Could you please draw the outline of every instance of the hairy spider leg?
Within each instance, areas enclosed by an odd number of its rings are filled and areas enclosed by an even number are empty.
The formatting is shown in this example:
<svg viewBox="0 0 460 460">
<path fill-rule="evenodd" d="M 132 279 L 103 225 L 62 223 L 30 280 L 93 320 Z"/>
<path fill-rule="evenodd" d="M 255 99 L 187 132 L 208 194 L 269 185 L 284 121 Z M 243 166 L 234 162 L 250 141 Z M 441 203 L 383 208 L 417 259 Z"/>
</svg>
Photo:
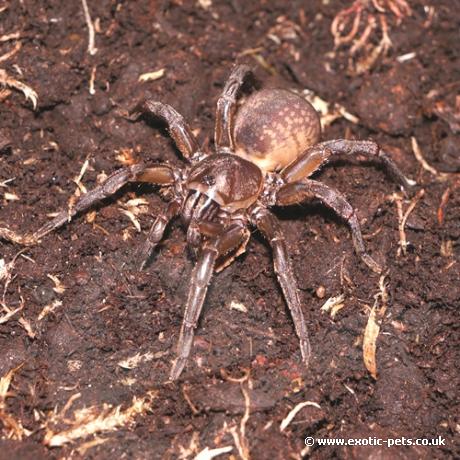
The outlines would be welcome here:
<svg viewBox="0 0 460 460">
<path fill-rule="evenodd" d="M 225 85 L 222 93 L 217 103 L 214 139 L 217 153 L 223 149 L 227 149 L 234 150 L 234 141 L 233 136 L 234 122 L 237 105 L 237 99 L 242 86 L 252 75 L 251 69 L 245 65 L 236 65 L 233 69 Z"/>
<path fill-rule="evenodd" d="M 218 257 L 224 256 L 241 245 L 241 241 L 246 235 L 246 231 L 244 227 L 239 224 L 232 224 L 224 230 L 222 234 L 214 238 L 207 241 L 202 250 L 199 258 L 192 272 L 191 281 L 189 292 L 179 339 L 177 347 L 177 358 L 174 363 L 170 373 L 170 380 L 177 380 L 184 368 L 190 354 L 193 342 L 195 329 L 196 329 L 206 294 L 214 269 Z"/>
<path fill-rule="evenodd" d="M 329 161 L 333 155 L 357 156 L 359 161 L 361 156 L 367 159 L 372 159 L 381 163 L 394 180 L 407 189 L 415 183 L 407 178 L 406 178 L 390 157 L 380 148 L 378 144 L 372 141 L 352 140 L 338 139 L 322 142 L 311 147 L 296 160 L 282 170 L 280 174 L 283 179 L 288 183 L 295 182 L 309 176 Z"/>
<path fill-rule="evenodd" d="M 139 252 L 140 266 L 140 270 L 144 269 L 153 251 L 157 245 L 162 239 L 166 228 L 170 221 L 179 214 L 181 207 L 181 203 L 178 201 L 171 201 L 163 211 L 158 214 L 150 229 L 143 246 Z"/>
<path fill-rule="evenodd" d="M 190 162 L 193 157 L 199 150 L 199 145 L 189 126 L 182 115 L 169 105 L 156 101 L 152 99 L 148 99 L 136 105 L 130 112 L 130 120 L 137 120 L 141 115 L 146 114 L 160 119 L 167 124 L 168 131 L 173 139 L 177 147 L 185 159 Z"/>
<path fill-rule="evenodd" d="M 173 170 L 169 165 L 161 164 L 147 168 L 144 164 L 136 164 L 128 167 L 122 168 L 109 175 L 105 181 L 99 186 L 80 197 L 76 203 L 72 205 L 67 209 L 60 212 L 56 217 L 33 233 L 31 237 L 35 242 L 41 239 L 45 235 L 67 223 L 78 213 L 86 210 L 96 203 L 116 193 L 121 187 L 130 182 L 146 182 L 161 185 L 170 185 L 174 183 L 175 179 Z"/>
<path fill-rule="evenodd" d="M 320 182 L 308 179 L 304 179 L 301 181 L 284 185 L 278 191 L 276 195 L 276 204 L 282 206 L 290 205 L 302 202 L 306 200 L 316 198 L 323 204 L 332 210 L 339 216 L 349 225 L 355 250 L 358 255 L 365 264 L 373 271 L 377 273 L 381 273 L 382 269 L 378 263 L 366 252 L 359 221 L 353 208 L 341 193 L 334 189 Z"/>
<path fill-rule="evenodd" d="M 267 208 L 257 207 L 253 212 L 251 217 L 253 223 L 264 236 L 269 243 L 272 249 L 274 265 L 274 269 L 281 287 L 292 317 L 297 335 L 299 339 L 301 353 L 304 364 L 308 367 L 311 351 L 307 328 L 301 306 L 297 284 L 289 257 L 286 242 L 277 218 Z"/>
<path fill-rule="evenodd" d="M 210 198 L 201 193 L 196 203 L 195 201 L 191 210 L 191 217 L 188 223 L 187 236 L 187 243 L 191 251 L 196 255 L 196 250 L 201 246 L 203 237 L 200 227 L 200 222 L 209 222 L 210 224 L 214 221 L 219 209 L 218 204 Z M 218 230 L 218 233 L 214 233 L 208 236 L 216 236 L 222 232 Z"/>
</svg>

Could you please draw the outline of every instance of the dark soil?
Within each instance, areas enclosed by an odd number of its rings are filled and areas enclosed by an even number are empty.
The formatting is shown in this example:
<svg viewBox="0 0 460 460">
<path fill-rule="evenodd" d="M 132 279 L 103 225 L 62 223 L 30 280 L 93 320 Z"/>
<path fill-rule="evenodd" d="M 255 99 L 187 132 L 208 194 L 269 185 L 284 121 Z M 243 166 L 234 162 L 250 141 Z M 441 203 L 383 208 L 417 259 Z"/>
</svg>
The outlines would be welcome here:
<svg viewBox="0 0 460 460">
<path fill-rule="evenodd" d="M 88 190 L 96 185 L 99 173 L 109 174 L 121 166 L 120 155 L 180 162 L 176 149 L 162 127 L 146 120 L 131 124 L 123 115 L 140 100 L 150 96 L 175 106 L 197 131 L 200 142 L 212 150 L 215 103 L 234 62 L 249 62 L 262 84 L 312 90 L 327 101 L 339 103 L 361 118 L 358 125 L 340 118 L 324 131 L 324 139 L 346 137 L 377 140 L 418 185 L 402 201 L 404 212 L 418 189 L 426 192 L 406 221 L 407 255 L 399 254 L 398 211 L 392 195 L 399 189 L 379 167 L 334 163 L 316 177 L 343 192 L 357 210 L 370 254 L 388 267 L 388 305 L 377 341 L 378 379 L 373 379 L 363 364 L 362 340 L 370 309 L 379 290 L 379 279 L 355 256 L 348 228 L 331 213 L 318 206 L 305 205 L 277 211 L 286 232 L 311 337 L 313 356 L 309 370 L 300 365 L 297 336 L 273 272 L 270 250 L 256 233 L 243 256 L 215 277 L 209 291 L 190 361 L 177 384 L 167 382 L 182 318 L 192 266 L 182 228 L 174 224 L 147 270 L 137 271 L 137 250 L 163 201 L 152 186 L 130 186 L 95 209 L 94 221 L 83 215 L 18 256 L 4 298 L 8 308 L 24 308 L 0 326 L 0 377 L 19 365 L 0 410 L 3 426 L 0 457 L 9 459 L 46 458 L 191 458 L 205 448 L 233 447 L 232 452 L 219 458 L 240 458 L 231 429 L 240 437 L 247 395 L 251 408 L 244 432 L 252 459 L 343 458 L 459 458 L 459 339 L 458 335 L 460 206 L 456 179 L 460 164 L 456 126 L 434 106 L 454 107 L 460 77 L 458 37 L 460 10 L 452 0 L 432 2 L 436 11 L 429 25 L 423 0 L 410 1 L 414 13 L 399 24 L 388 14 L 393 48 L 371 71 L 357 77 L 347 74 L 347 48 L 334 54 L 330 27 L 333 17 L 351 1 L 214 1 L 207 10 L 194 1 L 88 1 L 93 20 L 99 19 L 95 56 L 87 52 L 88 34 L 80 1 L 5 1 L 0 23 L 1 35 L 20 31 L 22 48 L 1 66 L 13 77 L 31 86 L 40 95 L 36 112 L 20 92 L 3 93 L 0 108 L 0 183 L 15 178 L 1 187 L 0 225 L 25 233 L 37 229 L 55 211 L 65 207 L 77 188 L 74 181 L 88 157 L 90 164 L 81 181 Z M 95 435 L 105 442 L 81 449 L 94 435 L 54 448 L 44 446 L 45 422 L 55 433 L 67 429 L 77 409 L 92 406 L 100 412 L 106 404 L 126 410 L 136 398 L 152 398 L 152 390 L 156 395 L 145 410 L 114 430 Z M 318 447 L 305 450 L 304 437 L 331 438 L 445 438 L 444 447 Z M 149 212 L 139 216 L 143 232 L 138 233 L 120 206 L 136 196 L 148 199 Z M 333 319 L 319 309 L 329 297 L 345 294 L 344 306 Z M 434 175 L 423 168 L 412 153 L 411 137 L 416 137 L 427 162 L 445 175 Z M 282 433 L 279 425 L 295 405 L 306 401 L 320 405 L 304 407 Z M 9 264 L 20 247 L 1 241 L 0 258 Z M 48 422 L 77 392 L 81 394 L 58 424 Z M 138 75 L 165 68 L 164 77 L 142 84 Z M 130 370 L 118 363 L 137 354 L 148 355 Z M 14 41 L 0 42 L 1 55 L 13 49 Z M 451 190 L 441 216 L 438 209 L 446 189 Z M 232 300 L 243 304 L 248 312 L 230 309 Z M 399 63 L 396 57 L 415 51 L 414 58 Z M 52 305 L 55 311 L 39 320 L 43 307 Z M 59 292 L 49 274 L 58 278 L 66 290 Z M 36 337 L 26 331 L 19 319 L 28 321 Z M 92 69 L 96 68 L 93 94 L 89 92 Z M 249 382 L 234 382 L 249 371 Z M 12 428 L 11 419 L 28 431 Z"/>
</svg>

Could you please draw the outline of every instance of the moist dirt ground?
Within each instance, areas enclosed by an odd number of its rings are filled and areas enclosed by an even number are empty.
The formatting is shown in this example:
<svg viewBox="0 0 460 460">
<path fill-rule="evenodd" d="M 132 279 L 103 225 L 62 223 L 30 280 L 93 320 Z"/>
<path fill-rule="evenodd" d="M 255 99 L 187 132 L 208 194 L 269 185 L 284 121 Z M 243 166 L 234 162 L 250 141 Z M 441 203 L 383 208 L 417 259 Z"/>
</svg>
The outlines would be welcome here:
<svg viewBox="0 0 460 460">
<path fill-rule="evenodd" d="M 78 458 L 191 459 L 207 448 L 220 458 L 284 459 L 315 458 L 454 458 L 459 456 L 459 339 L 458 335 L 460 222 L 459 178 L 459 45 L 460 12 L 457 1 L 408 0 L 412 11 L 398 19 L 394 9 L 402 0 L 374 2 L 384 13 L 368 2 L 354 40 L 335 49 L 330 25 L 338 13 L 351 6 L 352 1 L 115 1 L 88 1 L 97 52 L 88 52 L 88 28 L 81 1 L 3 1 L 0 10 L 0 65 L 8 76 L 31 87 L 38 95 L 37 107 L 13 86 L 0 92 L 0 225 L 21 233 L 31 232 L 50 219 L 50 214 L 71 205 L 78 190 L 91 189 L 114 170 L 136 161 L 182 161 L 165 128 L 153 120 L 128 121 L 125 113 L 146 96 L 172 104 L 190 123 L 203 148 L 212 150 L 215 105 L 226 79 L 236 61 L 251 64 L 260 85 L 312 91 L 323 100 L 340 105 L 357 118 L 339 117 L 324 129 L 323 138 L 375 139 L 417 185 L 404 193 L 378 165 L 334 161 L 314 177 L 341 191 L 356 209 L 370 254 L 387 268 L 383 278 L 371 272 L 355 254 L 347 225 L 315 202 L 276 210 L 287 239 L 313 346 L 309 369 L 302 367 L 295 329 L 273 271 L 270 249 L 255 231 L 245 254 L 213 279 L 196 335 L 193 354 L 177 384 L 168 382 L 193 264 L 180 223 L 172 224 L 149 267 L 139 272 L 138 250 L 164 200 L 153 186 L 130 185 L 30 248 L 0 240 L 2 315 L 0 327 L 0 459 Z M 443 438 L 442 446 L 305 446 L 306 438 Z M 378 48 L 382 35 L 383 14 L 392 45 L 371 63 L 362 57 Z M 376 374 L 372 377 L 363 360 L 364 343 L 372 366 L 372 340 L 364 334 L 377 330 L 375 349 Z M 352 44 L 369 31 L 366 44 L 353 56 Z M 320 309 L 328 299 L 341 297 L 329 313 Z M 353 10 L 341 36 L 351 33 Z M 157 71 L 144 82 L 139 76 Z M 367 69 L 357 70 L 359 58 Z"/>
</svg>

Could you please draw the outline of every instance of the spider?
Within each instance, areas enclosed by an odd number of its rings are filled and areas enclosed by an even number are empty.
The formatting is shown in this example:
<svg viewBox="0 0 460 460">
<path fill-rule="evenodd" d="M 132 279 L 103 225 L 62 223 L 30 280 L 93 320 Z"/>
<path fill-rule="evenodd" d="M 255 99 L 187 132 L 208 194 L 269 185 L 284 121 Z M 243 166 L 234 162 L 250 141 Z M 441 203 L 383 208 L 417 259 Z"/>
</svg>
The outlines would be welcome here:
<svg viewBox="0 0 460 460">
<path fill-rule="evenodd" d="M 393 162 L 375 142 L 369 141 L 339 139 L 318 143 L 321 135 L 319 116 L 313 107 L 304 99 L 292 92 L 280 89 L 264 89 L 252 92 L 243 104 L 239 105 L 239 96 L 245 83 L 254 83 L 251 69 L 245 65 L 236 65 L 232 71 L 217 102 L 215 130 L 215 152 L 211 154 L 201 150 L 185 119 L 172 106 L 150 99 L 140 103 L 129 113 L 134 122 L 142 115 L 147 114 L 163 120 L 185 161 L 183 166 L 173 167 L 167 163 L 159 163 L 148 166 L 142 163 L 125 167 L 114 172 L 99 186 L 83 195 L 71 206 L 31 235 L 22 238 L 22 242 L 36 242 L 53 230 L 65 224 L 74 216 L 113 194 L 128 182 L 147 182 L 169 189 L 172 198 L 154 221 L 141 251 L 141 270 L 161 239 L 167 226 L 173 218 L 180 217 L 187 228 L 187 243 L 198 255 L 191 277 L 189 292 L 177 347 L 177 355 L 170 373 L 170 380 L 177 380 L 184 368 L 191 352 L 195 331 L 213 272 L 222 270 L 244 251 L 250 236 L 249 228 L 254 227 L 262 233 L 270 245 L 273 253 L 275 271 L 293 320 L 303 362 L 307 365 L 311 352 L 307 328 L 285 239 L 277 217 L 270 211 L 270 207 L 291 205 L 315 198 L 338 214 L 350 227 L 355 250 L 363 262 L 374 272 L 380 273 L 382 269 L 366 251 L 357 217 L 352 207 L 338 191 L 309 177 L 334 156 L 345 155 L 378 160 L 401 186 L 411 185 Z M 0 236 L 19 242 L 4 229 Z"/>
</svg>

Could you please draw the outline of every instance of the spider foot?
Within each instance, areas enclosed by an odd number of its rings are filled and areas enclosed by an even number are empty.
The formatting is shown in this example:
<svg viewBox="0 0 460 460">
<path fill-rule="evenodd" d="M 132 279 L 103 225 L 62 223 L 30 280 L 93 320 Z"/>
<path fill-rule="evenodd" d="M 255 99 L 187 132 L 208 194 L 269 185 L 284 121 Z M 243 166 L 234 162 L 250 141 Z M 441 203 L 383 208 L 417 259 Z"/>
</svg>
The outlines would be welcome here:
<svg viewBox="0 0 460 460">
<path fill-rule="evenodd" d="M 179 377 L 183 370 L 186 364 L 188 358 L 184 357 L 178 357 L 174 362 L 174 363 L 171 369 L 169 379 L 172 381 L 176 381 Z"/>
<path fill-rule="evenodd" d="M 150 255 L 145 256 L 144 251 L 139 251 L 139 258 L 141 262 L 139 263 L 138 268 L 139 271 L 143 271 L 146 267 L 147 266 L 150 259 Z"/>
<path fill-rule="evenodd" d="M 184 369 L 190 355 L 193 343 L 194 333 L 194 326 L 185 324 L 182 328 L 180 335 L 178 344 L 177 348 L 178 353 L 177 357 L 172 366 L 169 377 L 172 382 L 178 379 Z"/>
<path fill-rule="evenodd" d="M 374 272 L 380 275 L 383 271 L 383 269 L 369 254 L 365 253 L 360 255 L 362 261 Z"/>
<path fill-rule="evenodd" d="M 303 362 L 306 368 L 308 368 L 311 354 L 311 347 L 310 342 L 308 338 L 303 338 L 305 339 L 300 339 L 300 349 L 302 358 L 302 362 Z"/>
<path fill-rule="evenodd" d="M 139 250 L 136 251 L 136 264 L 139 271 L 143 271 L 150 263 L 153 257 L 153 251 L 156 247 L 156 243 L 152 244 L 152 242 L 147 239 L 144 243 Z M 163 235 L 161 233 L 161 238 Z"/>
</svg>

